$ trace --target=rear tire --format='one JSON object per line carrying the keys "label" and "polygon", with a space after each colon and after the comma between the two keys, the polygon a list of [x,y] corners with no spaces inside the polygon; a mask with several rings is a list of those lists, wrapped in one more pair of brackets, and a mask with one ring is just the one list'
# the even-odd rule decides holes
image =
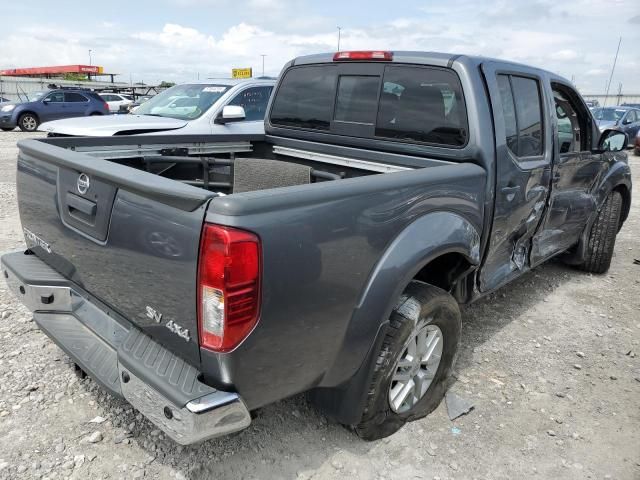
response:
{"label": "rear tire", "polygon": [[38,118],[35,114],[29,113],[24,113],[19,117],[18,121],[18,125],[21,130],[27,132],[32,132],[36,131],[39,124],[40,123]]}
{"label": "rear tire", "polygon": [[607,197],[604,203],[598,212],[596,219],[592,226],[589,234],[586,253],[584,262],[576,266],[585,271],[598,274],[606,272],[610,266],[614,250],[616,237],[620,224],[620,218],[622,207],[622,195],[618,192],[612,191]]}
{"label": "rear tire", "polygon": [[[437,408],[445,394],[449,377],[457,355],[461,330],[461,316],[457,302],[445,291],[431,285],[413,281],[405,290],[390,317],[390,324],[377,359],[373,377],[368,391],[365,409],[361,420],[355,427],[356,432],[363,440],[376,440],[393,434],[407,422],[424,417]],[[413,364],[409,352],[415,340],[418,347]],[[425,349],[420,348],[420,333],[426,331]],[[410,386],[413,381],[410,393],[402,397],[404,390],[403,384]],[[435,352],[440,352],[437,366],[435,362]]]}

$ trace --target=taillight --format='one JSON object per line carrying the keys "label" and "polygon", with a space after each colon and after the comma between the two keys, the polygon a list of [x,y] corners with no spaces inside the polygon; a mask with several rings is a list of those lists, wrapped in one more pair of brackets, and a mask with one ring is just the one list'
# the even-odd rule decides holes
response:
{"label": "taillight", "polygon": [[210,224],[205,224],[202,232],[198,270],[198,323],[200,347],[219,352],[226,352],[235,348],[251,331],[258,321],[260,302],[260,293],[261,247],[259,239],[255,234],[242,230]]}
{"label": "taillight", "polygon": [[104,102],[104,107],[107,111],[109,110],[109,106],[107,102]]}
{"label": "taillight", "polygon": [[389,61],[393,60],[393,53],[389,51],[343,51],[341,52],[336,52],[333,57],[333,61],[365,60]]}

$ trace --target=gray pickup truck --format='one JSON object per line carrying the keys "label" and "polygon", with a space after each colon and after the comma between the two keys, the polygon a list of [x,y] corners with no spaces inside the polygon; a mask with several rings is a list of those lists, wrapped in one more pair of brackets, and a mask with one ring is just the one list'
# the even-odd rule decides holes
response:
{"label": "gray pickup truck", "polygon": [[124,398],[180,444],[189,444],[249,427],[252,410],[304,391],[328,417],[351,427],[365,440],[379,439],[434,410],[443,397],[459,346],[461,323],[460,305],[484,296],[557,254],[583,270],[600,274],[609,268],[617,232],[630,212],[631,180],[625,153],[626,135],[611,130],[600,133],[584,101],[568,81],[550,72],[498,60],[435,53],[359,51],[301,57],[286,64],[267,109],[265,135],[54,138],[19,141],[17,181],[19,210],[28,250],[2,256],[2,273],[17,296],[30,308],[39,327],[68,354],[81,372],[86,372],[111,393]]}

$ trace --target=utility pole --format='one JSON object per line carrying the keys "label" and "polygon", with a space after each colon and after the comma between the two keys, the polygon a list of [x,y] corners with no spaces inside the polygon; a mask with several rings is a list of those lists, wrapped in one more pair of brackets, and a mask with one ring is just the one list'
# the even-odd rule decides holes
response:
{"label": "utility pole", "polygon": [[620,81],[618,91],[617,104],[619,105],[621,103],[622,93],[622,84]]}
{"label": "utility pole", "polygon": [[607,86],[603,107],[605,106],[608,98],[609,91],[617,60],[620,48],[621,42],[621,38],[620,36],[618,45],[614,59],[611,72]]}
{"label": "utility pole", "polygon": [[266,75],[265,74],[265,57],[268,55],[264,54],[261,54],[262,60],[262,76]]}
{"label": "utility pole", "polygon": [[341,27],[339,26],[337,26],[338,34],[337,51],[340,51],[341,32]]}
{"label": "utility pole", "polygon": [[88,50],[89,60],[89,66],[93,65],[92,64],[92,56],[91,58],[92,49],[90,49]]}

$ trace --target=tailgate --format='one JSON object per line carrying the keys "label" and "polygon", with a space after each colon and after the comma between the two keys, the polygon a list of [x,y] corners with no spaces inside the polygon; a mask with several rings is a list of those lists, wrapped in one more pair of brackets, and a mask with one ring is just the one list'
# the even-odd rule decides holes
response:
{"label": "tailgate", "polygon": [[64,276],[120,314],[162,344],[193,363],[199,363],[196,304],[196,282],[199,241],[206,205],[212,193],[165,178],[35,140],[19,141],[17,184],[20,215],[27,243],[34,253]]}

